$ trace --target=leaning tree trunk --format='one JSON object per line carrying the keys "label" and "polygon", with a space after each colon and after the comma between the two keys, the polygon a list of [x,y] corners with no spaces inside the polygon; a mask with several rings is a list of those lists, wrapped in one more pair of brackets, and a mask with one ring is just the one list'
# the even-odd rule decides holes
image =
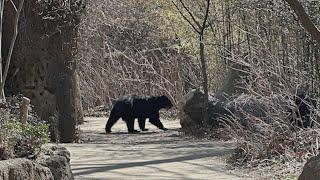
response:
{"label": "leaning tree trunk", "polygon": [[[21,93],[30,98],[32,103],[40,116],[44,119],[49,119],[52,115],[58,118],[59,137],[61,142],[72,142],[75,138],[75,127],[78,120],[77,117],[82,117],[80,98],[77,83],[77,72],[75,66],[74,52],[76,45],[75,38],[77,35],[77,25],[79,22],[79,14],[75,13],[66,13],[66,16],[56,16],[47,12],[48,10],[55,9],[51,6],[60,5],[67,5],[48,1],[29,0],[25,2],[23,11],[20,18],[19,33],[12,57],[12,61],[9,72],[6,87],[6,92],[12,94]],[[12,34],[13,10],[8,1],[3,15],[6,20],[3,27],[3,43],[4,57],[7,55],[8,47]],[[46,18],[45,15],[50,15],[54,18]],[[61,14],[61,6],[57,12]],[[72,0],[65,3],[72,3]],[[46,7],[42,5],[48,3]],[[57,19],[63,17],[66,19]],[[70,8],[65,9],[70,11]]]}
{"label": "leaning tree trunk", "polygon": [[309,16],[305,11],[303,7],[299,1],[297,0],[286,0],[286,1],[290,6],[294,12],[297,16],[300,22],[306,31],[309,32],[313,39],[315,39],[320,46],[320,31],[311,20]]}

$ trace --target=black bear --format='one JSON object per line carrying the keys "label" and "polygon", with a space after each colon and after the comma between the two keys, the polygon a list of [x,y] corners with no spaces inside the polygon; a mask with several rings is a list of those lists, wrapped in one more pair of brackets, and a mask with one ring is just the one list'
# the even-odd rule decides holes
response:
{"label": "black bear", "polygon": [[[316,101],[309,96],[306,90],[298,90],[294,98],[295,103],[297,107],[297,109],[294,113],[296,118],[293,117],[295,116],[291,116],[291,122],[299,127],[305,128],[309,127],[313,127],[314,123],[311,118],[312,113],[314,113],[314,109],[318,108],[317,107],[317,105]],[[291,114],[293,114],[292,112],[291,110]]]}
{"label": "black bear", "polygon": [[112,126],[116,123],[118,119],[122,118],[126,123],[129,133],[140,132],[134,129],[134,122],[137,117],[141,131],[146,131],[149,130],[145,128],[145,122],[148,117],[150,123],[163,130],[167,130],[163,125],[160,120],[159,115],[159,110],[164,108],[167,109],[171,108],[173,106],[171,100],[166,96],[153,96],[149,97],[133,96],[123,96],[117,100],[112,109],[108,120],[106,124],[105,129],[106,133],[110,133]]}

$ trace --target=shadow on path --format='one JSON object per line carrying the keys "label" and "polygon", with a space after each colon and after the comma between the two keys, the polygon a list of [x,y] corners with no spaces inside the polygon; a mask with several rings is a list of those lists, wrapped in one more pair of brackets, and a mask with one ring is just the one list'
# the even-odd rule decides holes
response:
{"label": "shadow on path", "polygon": [[75,176],[79,175],[83,175],[100,172],[125,168],[138,167],[150,165],[166,163],[179,162],[204,158],[208,157],[221,156],[228,154],[229,154],[233,151],[230,148],[229,150],[225,150],[217,152],[193,155],[178,157],[167,159],[155,160],[139,162],[124,163],[120,163],[111,165],[103,166],[95,166],[83,168],[74,168],[73,170],[77,171],[78,170],[85,170],[83,171],[74,173]]}
{"label": "shadow on path", "polygon": [[83,124],[80,128],[82,132],[81,137],[81,143],[65,144],[71,153],[71,166],[75,179],[98,179],[174,179],[243,179],[237,175],[230,173],[226,167],[224,161],[219,158],[222,156],[227,155],[232,153],[234,147],[232,142],[224,142],[201,139],[196,139],[184,136],[180,131],[180,125],[178,121],[171,121],[163,120],[163,123],[171,130],[163,131],[158,129],[150,125],[148,132],[144,132],[132,134],[127,133],[127,128],[124,123],[117,123],[114,127],[113,132],[109,134],[104,133],[105,118],[87,118],[87,123]]}

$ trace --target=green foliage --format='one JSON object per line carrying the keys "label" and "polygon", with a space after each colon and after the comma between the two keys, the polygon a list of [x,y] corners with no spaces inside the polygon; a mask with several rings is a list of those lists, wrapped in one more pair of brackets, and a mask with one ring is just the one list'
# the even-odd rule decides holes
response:
{"label": "green foliage", "polygon": [[0,160],[13,158],[18,157],[27,157],[31,155],[35,155],[39,152],[42,145],[49,142],[49,127],[47,123],[38,118],[34,111],[30,108],[27,124],[20,123],[19,118],[19,105],[21,100],[22,94],[17,96],[9,97],[7,99],[7,103],[3,104],[3,108],[0,108]]}
{"label": "green foliage", "polygon": [[26,124],[21,124],[17,119],[13,118],[12,119],[8,119],[0,130],[1,141],[2,143],[6,143],[13,149],[15,158],[16,157],[25,157],[31,155],[37,154],[40,150],[40,147],[44,144],[49,142],[49,134],[48,130],[49,128],[47,124],[41,124],[43,123],[35,124],[30,123]]}

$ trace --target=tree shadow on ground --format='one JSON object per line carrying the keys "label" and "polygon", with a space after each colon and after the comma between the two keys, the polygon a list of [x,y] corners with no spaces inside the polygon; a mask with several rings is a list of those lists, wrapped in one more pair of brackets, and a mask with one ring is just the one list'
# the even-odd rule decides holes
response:
{"label": "tree shadow on ground", "polygon": [[217,157],[229,154],[233,152],[233,142],[222,142],[196,138],[184,135],[181,131],[178,124],[167,123],[170,130],[164,131],[152,127],[146,132],[130,134],[126,131],[126,127],[124,123],[118,125],[112,133],[108,134],[104,134],[104,129],[99,127],[104,126],[98,123],[87,126],[83,130],[82,139],[84,143],[80,144],[75,144],[73,148],[78,149],[74,153],[77,158],[74,158],[72,162],[72,169],[76,178],[93,179],[96,177],[122,177],[122,179],[142,179],[146,178],[165,179],[188,179],[199,176],[223,174],[232,174],[227,172],[223,163],[218,162]]}
{"label": "tree shadow on ground", "polygon": [[[124,168],[141,167],[149,165],[152,165],[166,163],[181,162],[198,159],[209,157],[222,156],[228,154],[232,152],[231,148],[226,150],[209,153],[198,154],[183,156],[179,157],[171,158],[156,160],[138,162],[122,163],[118,163],[109,165],[105,165],[101,166],[101,164],[96,164],[99,166],[93,166],[82,168],[75,168],[72,170],[77,171],[82,170],[79,172],[75,172],[74,175],[76,176],[102,172],[113,170],[123,169]],[[77,166],[77,163],[73,165]]]}

